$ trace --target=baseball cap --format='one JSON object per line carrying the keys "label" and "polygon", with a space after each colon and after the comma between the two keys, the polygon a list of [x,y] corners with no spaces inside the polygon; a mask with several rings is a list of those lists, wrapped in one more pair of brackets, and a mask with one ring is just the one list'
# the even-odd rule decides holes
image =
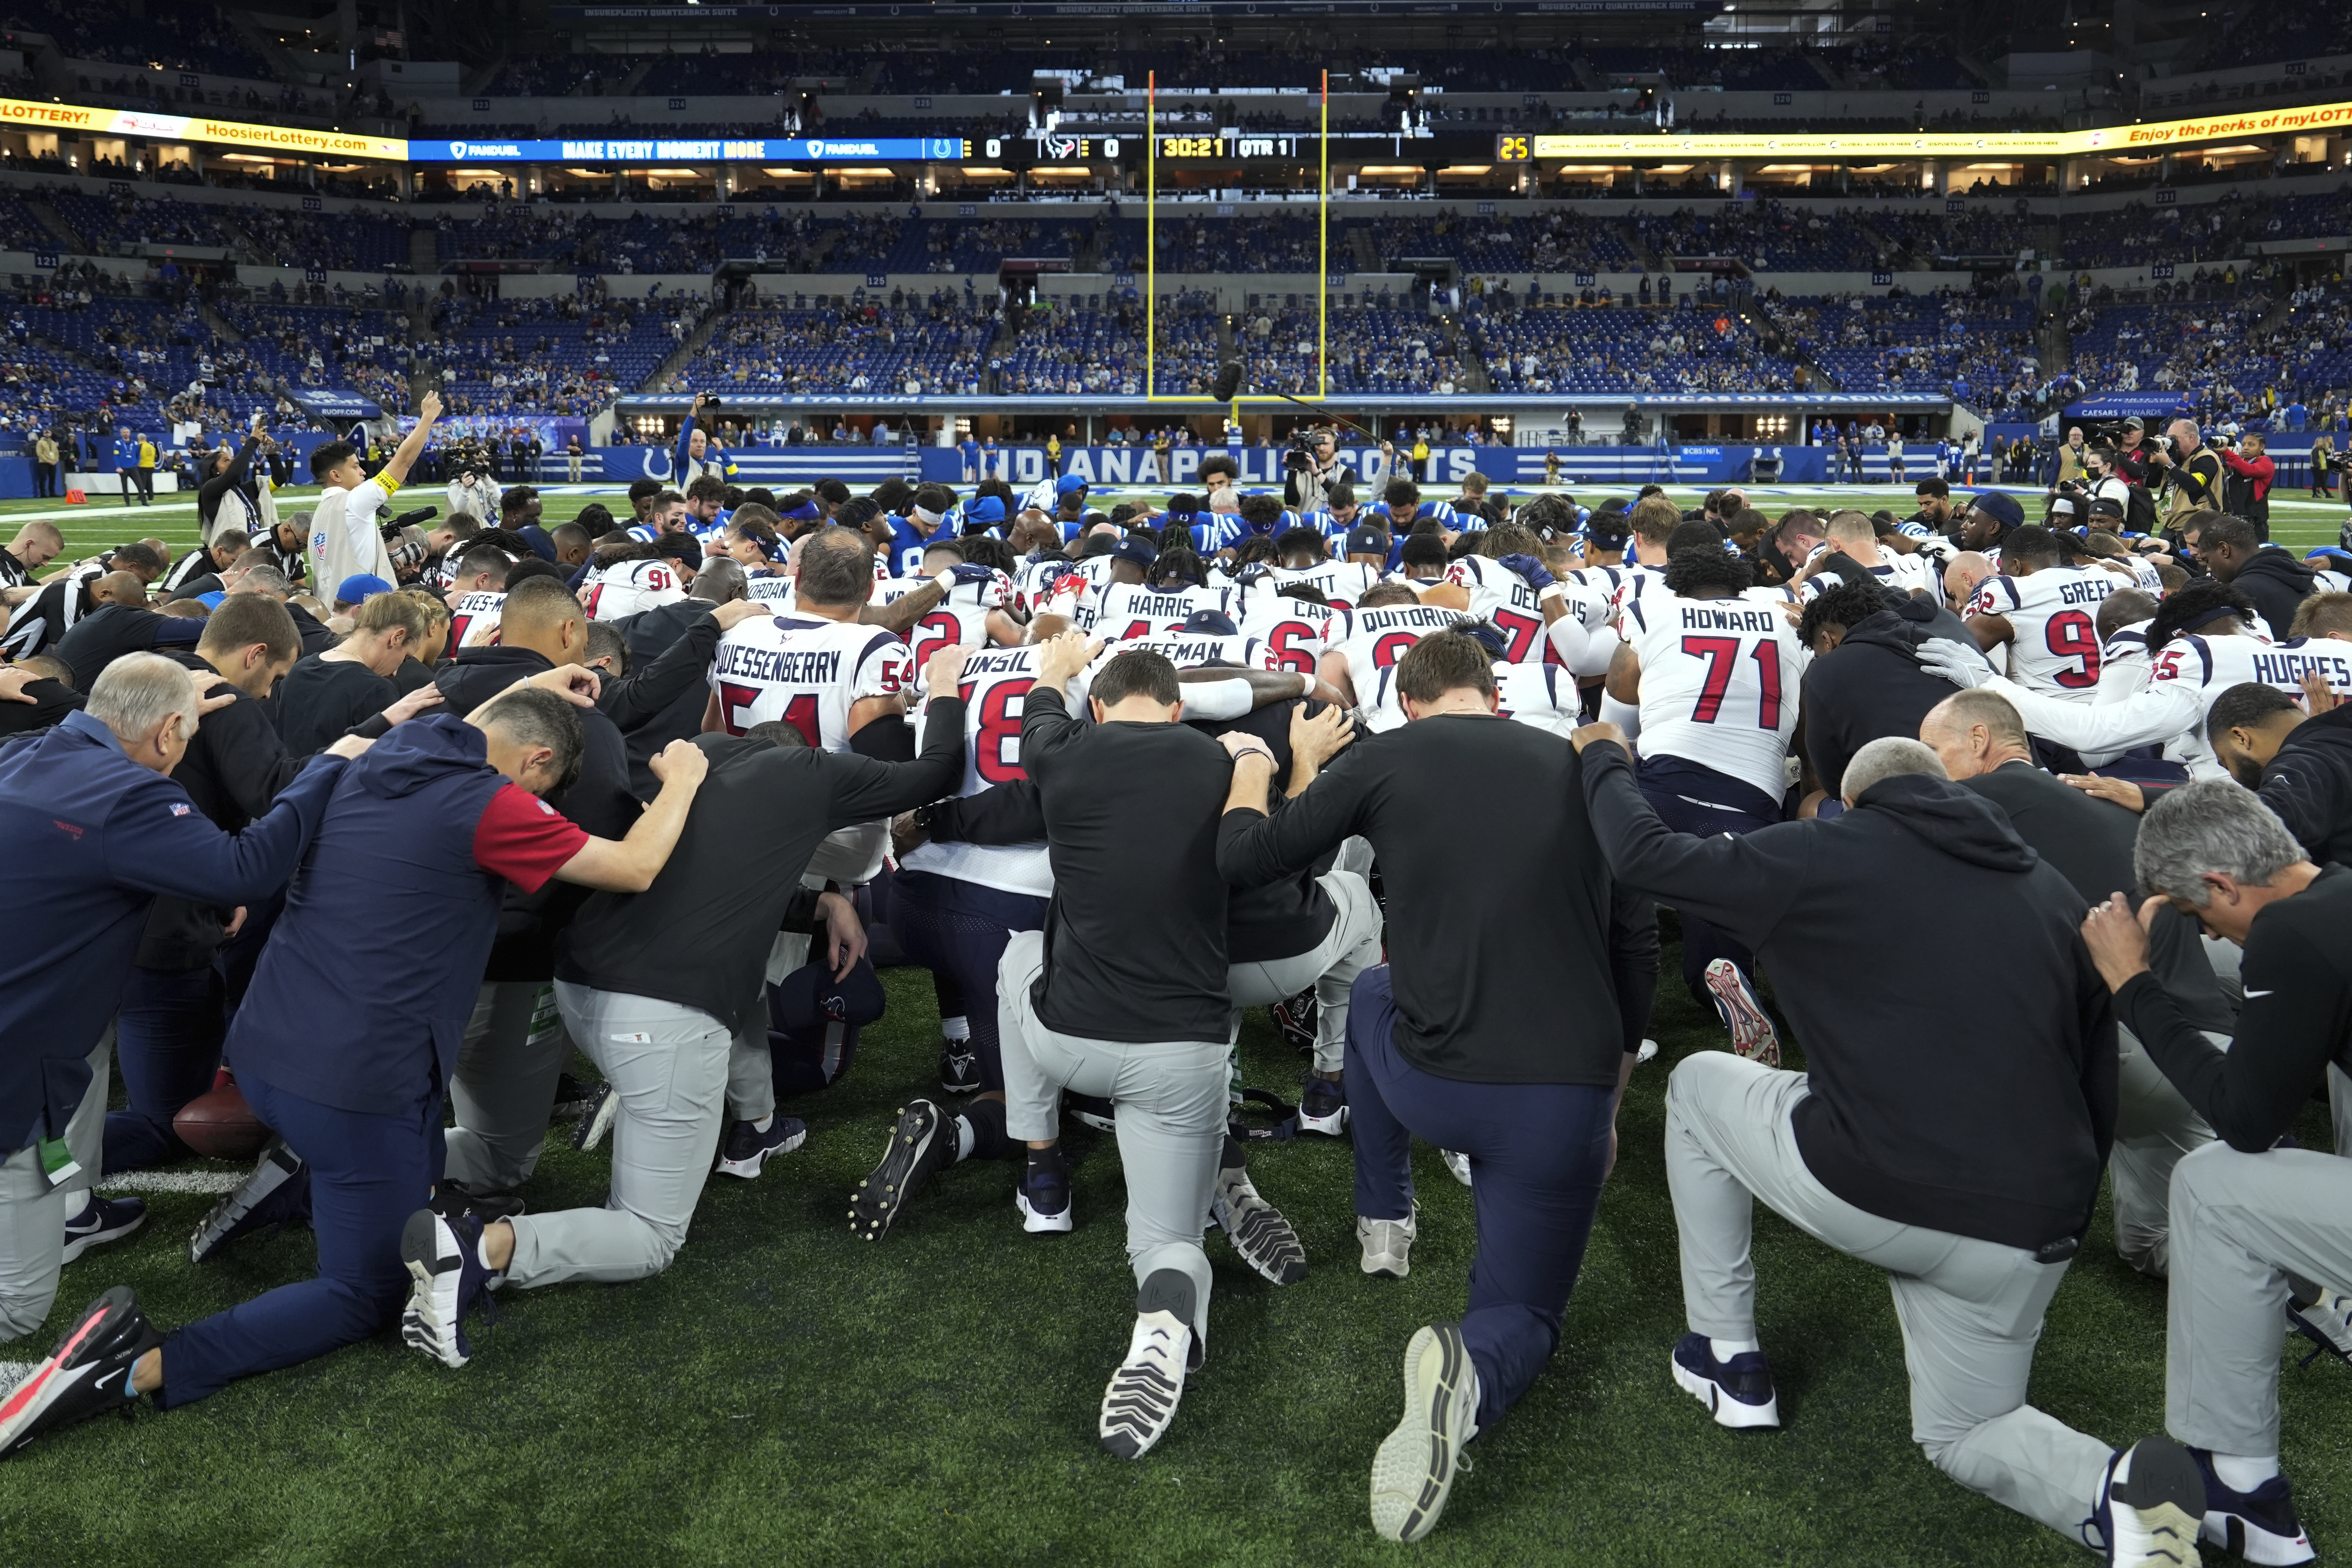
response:
{"label": "baseball cap", "polygon": [[2126,418],[2122,422],[2123,427],[2145,429],[2144,420],[2139,416],[2134,416]]}
{"label": "baseball cap", "polygon": [[1976,494],[1971,498],[1969,510],[1981,512],[1997,520],[2005,530],[2021,526],[2024,521],[2021,506],[2014,497],[2001,491],[1983,491]]}
{"label": "baseball cap", "polygon": [[1065,474],[1056,480],[1056,495],[1066,495],[1075,491],[1083,491],[1088,488],[1087,479],[1075,474]]}
{"label": "baseball cap", "polygon": [[1389,548],[1389,539],[1385,531],[1373,524],[1359,524],[1348,531],[1346,553],[1350,554],[1385,554]]}
{"label": "baseball cap", "polygon": [[357,605],[373,595],[394,592],[394,585],[379,576],[372,574],[357,574],[346,577],[337,585],[334,597],[338,603]]}
{"label": "baseball cap", "polygon": [[2110,497],[2093,498],[2088,503],[2087,515],[2121,518],[2126,515],[2126,509],[2123,503]]}
{"label": "baseball cap", "polygon": [[2052,500],[2050,510],[2052,516],[2073,516],[2076,510],[2075,500],[2071,496],[2062,495]]}
{"label": "baseball cap", "polygon": [[1122,560],[1148,569],[1157,558],[1159,551],[1147,542],[1139,538],[1126,538],[1120,540],[1109,552],[1113,560]]}
{"label": "baseball cap", "polygon": [[1212,609],[1202,609],[1192,613],[1180,627],[1182,632],[1202,635],[1228,636],[1235,635],[1237,628],[1232,618],[1222,612]]}

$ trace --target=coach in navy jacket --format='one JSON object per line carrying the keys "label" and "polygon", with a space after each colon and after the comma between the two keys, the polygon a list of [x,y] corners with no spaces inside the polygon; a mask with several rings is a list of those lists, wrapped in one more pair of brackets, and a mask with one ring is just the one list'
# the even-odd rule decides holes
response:
{"label": "coach in navy jacket", "polygon": [[[106,1030],[157,893],[228,904],[259,902],[288,879],[318,828],[342,759],[315,758],[263,816],[234,837],[220,830],[168,775],[194,731],[197,699],[187,671],[156,655],[135,655],[117,662],[92,688],[88,710],[69,713],[56,728],[12,742],[0,755],[0,898],[14,913],[16,939],[0,956],[0,1146],[15,1176],[20,1162],[35,1161],[31,1191],[0,1184],[0,1203],[46,1201],[32,1149],[42,1139],[61,1139],[96,1076],[91,1058]],[[47,1280],[40,1300],[0,1299],[0,1341],[27,1332],[45,1316],[56,1286],[56,1264],[25,1272],[25,1259],[0,1257],[0,1281]],[[78,1151],[88,1174],[96,1173],[98,1150]]]}

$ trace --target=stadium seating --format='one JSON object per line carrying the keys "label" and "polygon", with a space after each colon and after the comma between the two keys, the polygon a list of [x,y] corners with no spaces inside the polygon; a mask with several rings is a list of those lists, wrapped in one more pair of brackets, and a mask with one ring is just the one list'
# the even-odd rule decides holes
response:
{"label": "stadium seating", "polygon": [[169,196],[143,197],[127,194],[107,195],[60,187],[46,195],[50,206],[100,255],[141,245],[183,245],[227,248],[236,243],[233,236],[222,228],[210,206],[182,202]]}
{"label": "stadium seating", "polygon": [[1687,300],[1673,308],[1591,309],[1551,307],[1477,312],[1465,318],[1495,390],[1502,393],[1753,392],[1784,389],[1790,384],[1791,363],[1765,351],[1750,327],[1738,314]]}
{"label": "stadium seating", "polygon": [[305,213],[274,205],[253,205],[236,209],[232,219],[252,242],[258,259],[267,264],[310,268],[376,271],[409,268],[411,257],[411,226],[406,218],[378,217],[356,213]]}
{"label": "stadium seating", "polygon": [[864,391],[902,395],[910,381],[929,393],[979,391],[985,350],[997,332],[994,314],[959,302],[943,289],[927,300],[906,298],[896,305],[881,300],[761,305],[731,312],[674,383],[699,389],[735,387],[748,392],[826,394]]}
{"label": "stadium seating", "polygon": [[701,311],[685,300],[667,309],[660,300],[587,304],[576,296],[511,300],[446,300],[433,311],[436,340],[420,347],[420,358],[442,370],[453,414],[527,412],[590,415],[646,380],[677,344]]}
{"label": "stadium seating", "polygon": [[2038,382],[2038,355],[2032,334],[2033,310],[2029,304],[1934,297],[1851,299],[1774,315],[1775,324],[1792,333],[1801,348],[1834,377],[1840,392],[1945,393],[1979,402],[2006,398],[2011,389],[2030,395]]}

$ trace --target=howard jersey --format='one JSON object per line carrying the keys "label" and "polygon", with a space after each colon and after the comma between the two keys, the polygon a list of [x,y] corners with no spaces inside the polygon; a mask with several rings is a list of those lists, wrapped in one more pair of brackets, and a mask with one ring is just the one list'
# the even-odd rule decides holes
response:
{"label": "howard jersey", "polygon": [[[957,795],[969,798],[996,784],[1026,779],[1020,759],[1020,732],[1025,700],[1037,678],[1037,647],[1026,646],[982,652],[969,658],[959,680],[959,692],[964,701],[966,760]],[[986,846],[925,843],[908,853],[901,862],[905,869],[934,873],[1010,892],[1050,897],[1053,886],[1047,847],[1042,840],[1032,846]],[[1082,670],[1068,683],[1068,707],[1073,713],[1085,715],[1087,672]]]}
{"label": "howard jersey", "polygon": [[451,605],[451,619],[445,646],[446,657],[453,658],[461,648],[471,646],[488,646],[497,644],[505,595],[504,592],[475,592],[459,595]]}
{"label": "howard jersey", "polygon": [[1322,562],[1306,568],[1271,567],[1266,576],[1253,590],[1253,594],[1278,595],[1285,586],[1307,585],[1315,587],[1334,605],[1350,610],[1360,597],[1381,580],[1381,571],[1368,564],[1341,561]]}
{"label": "howard jersey", "polygon": [[[1497,688],[1497,715],[1566,737],[1580,721],[1579,695],[1574,678],[1557,666],[1498,660],[1492,667]],[[1368,706],[1367,727],[1378,733],[1401,727],[1409,721],[1395,692],[1395,668],[1380,670],[1375,693]]]}
{"label": "howard jersey", "polygon": [[1268,597],[1262,594],[1252,596],[1239,627],[1242,633],[1263,643],[1268,668],[1313,676],[1318,672],[1323,652],[1350,637],[1355,616],[1352,611],[1284,596]]}
{"label": "howard jersey", "polygon": [[2099,683],[2102,652],[2095,622],[2099,604],[2124,584],[2120,577],[2103,569],[2044,568],[2023,577],[1998,575],[1982,580],[1968,605],[1966,616],[2002,616],[2011,625],[2007,674],[2029,689],[2084,700]]}
{"label": "howard jersey", "polygon": [[687,595],[673,563],[667,560],[634,560],[616,563],[605,570],[588,591],[588,612],[592,619],[611,621],[682,601]]}
{"label": "howard jersey", "polygon": [[1622,629],[1639,661],[1641,730],[1637,745],[1643,755],[1676,756],[1746,784],[1776,802],[1786,793],[1784,761],[1796,722],[1801,663],[1794,631],[1778,606],[1744,598],[1701,600],[1675,597],[1660,590],[1627,605]]}
{"label": "howard jersey", "polygon": [[1192,613],[1213,611],[1237,618],[1239,590],[1229,586],[1159,589],[1141,584],[1115,584],[1099,590],[1090,609],[1082,609],[1080,618],[1093,634],[1117,641],[1175,632]]}
{"label": "howard jersey", "polygon": [[727,732],[740,736],[762,722],[780,719],[793,725],[813,748],[836,752],[848,751],[850,710],[858,700],[911,691],[916,669],[908,646],[893,634],[874,626],[807,616],[776,616],[743,622],[721,637],[709,678]]}
{"label": "howard jersey", "polygon": [[1248,669],[1267,668],[1263,645],[1252,637],[1173,633],[1120,640],[1108,644],[1088,668],[1097,676],[1110,659],[1136,650],[1151,650],[1167,658],[1180,670],[1219,665]]}
{"label": "howard jersey", "polygon": [[1447,608],[1417,605],[1383,606],[1354,612],[1349,636],[1330,649],[1345,660],[1359,706],[1368,705],[1377,695],[1380,672],[1391,668],[1423,637],[1465,622],[1462,613]]}

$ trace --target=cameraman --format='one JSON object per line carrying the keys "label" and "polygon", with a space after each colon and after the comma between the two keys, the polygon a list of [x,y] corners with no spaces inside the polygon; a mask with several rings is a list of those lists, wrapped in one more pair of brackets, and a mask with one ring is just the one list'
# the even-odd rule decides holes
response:
{"label": "cameraman", "polygon": [[1284,494],[1286,507],[1302,513],[1328,510],[1328,493],[1335,486],[1349,482],[1351,475],[1338,458],[1336,430],[1329,426],[1316,426],[1300,438],[1295,438],[1292,450],[1285,459],[1288,470]]}
{"label": "cameraman", "polygon": [[2223,464],[2219,454],[2202,444],[2200,427],[2186,418],[2175,420],[2168,427],[2166,440],[2149,451],[2148,459],[2152,472],[2160,470],[2168,479],[2170,492],[2166,512],[2168,521],[2193,510],[2220,509]]}
{"label": "cameraman", "polygon": [[2152,468],[2151,457],[2157,448],[2146,442],[2144,422],[2137,416],[2124,420],[2110,470],[2130,486],[2148,488],[2159,475]]}
{"label": "cameraman", "polygon": [[447,510],[452,514],[463,512],[479,519],[499,518],[502,487],[488,474],[478,452],[468,448],[459,460],[457,478],[446,486]]}
{"label": "cameraman", "polygon": [[2276,477],[2275,463],[2266,456],[2266,437],[2261,434],[2251,431],[2242,433],[2235,450],[2224,450],[2220,454],[2231,475],[2223,483],[2224,510],[2253,524],[2264,543],[2268,542],[2268,496]]}
{"label": "cameraman", "polygon": [[2059,447],[2057,453],[2057,468],[2052,483],[2052,494],[2055,494],[2058,489],[2071,481],[2087,485],[2086,460],[2089,451],[2082,426],[2069,426],[2065,441]]}

